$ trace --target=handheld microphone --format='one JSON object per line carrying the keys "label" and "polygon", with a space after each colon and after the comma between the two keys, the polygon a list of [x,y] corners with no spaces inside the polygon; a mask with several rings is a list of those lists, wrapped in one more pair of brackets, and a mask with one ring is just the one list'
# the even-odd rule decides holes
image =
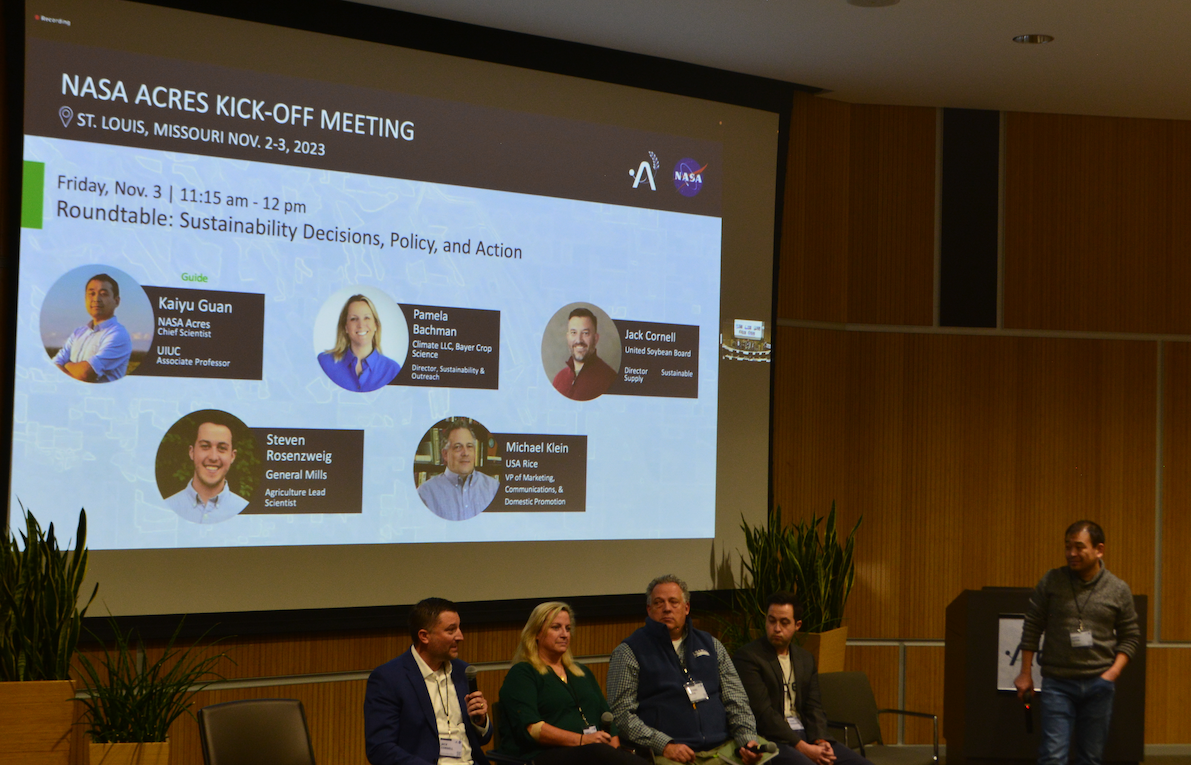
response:
{"label": "handheld microphone", "polygon": [[468,665],[465,669],[465,675],[468,685],[468,693],[470,694],[478,691],[477,675],[479,670],[474,665]]}
{"label": "handheld microphone", "polygon": [[1033,691],[1029,689],[1023,696],[1023,701],[1025,720],[1025,726],[1027,734],[1032,734],[1034,731],[1032,711],[1032,704],[1034,697]]}
{"label": "handheld microphone", "polygon": [[743,748],[754,754],[760,754],[775,753],[777,750],[776,744],[772,742],[768,742],[758,745],[748,744]]}
{"label": "handheld microphone", "polygon": [[601,715],[600,728],[601,732],[609,733],[614,719],[613,715],[610,711],[606,711]]}

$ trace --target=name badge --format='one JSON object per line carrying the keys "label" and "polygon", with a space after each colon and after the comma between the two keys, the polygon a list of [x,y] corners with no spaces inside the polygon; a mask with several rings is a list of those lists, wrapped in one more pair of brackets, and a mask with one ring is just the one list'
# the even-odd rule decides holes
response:
{"label": "name badge", "polygon": [[796,731],[800,731],[804,730],[804,727],[797,715],[793,715],[786,718],[786,720],[791,729]]}
{"label": "name badge", "polygon": [[702,682],[694,681],[690,681],[683,686],[691,702],[694,703],[705,700],[709,698]]}
{"label": "name badge", "polygon": [[1093,637],[1091,632],[1076,631],[1070,633],[1071,645],[1076,648],[1089,648],[1093,646]]}
{"label": "name badge", "polygon": [[591,735],[595,734],[599,731],[596,726],[592,725],[587,727],[583,729],[582,734],[585,735]]}
{"label": "name badge", "polygon": [[440,738],[440,758],[454,759],[458,759],[462,758],[463,752],[463,744],[461,740],[448,738]]}

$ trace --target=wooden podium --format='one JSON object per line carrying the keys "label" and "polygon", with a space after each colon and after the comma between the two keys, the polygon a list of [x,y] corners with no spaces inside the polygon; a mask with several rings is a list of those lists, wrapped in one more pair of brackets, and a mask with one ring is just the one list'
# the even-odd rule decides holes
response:
{"label": "wooden podium", "polygon": [[[947,606],[944,695],[944,735],[947,742],[947,765],[988,765],[1013,763],[1023,765],[1036,762],[1041,727],[1040,710],[1036,702],[1032,711],[1034,732],[1027,733],[1024,708],[1014,692],[998,690],[999,632],[1001,616],[1025,615],[1032,588],[985,588],[981,590],[965,590]],[[1140,763],[1144,758],[1145,683],[1147,607],[1147,596],[1133,596],[1141,630],[1141,646],[1117,682],[1113,712],[1104,763]]]}

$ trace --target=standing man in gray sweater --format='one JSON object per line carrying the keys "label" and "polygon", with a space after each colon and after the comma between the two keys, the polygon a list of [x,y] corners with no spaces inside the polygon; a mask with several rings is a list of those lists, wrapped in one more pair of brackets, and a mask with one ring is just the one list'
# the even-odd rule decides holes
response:
{"label": "standing man in gray sweater", "polygon": [[1104,532],[1098,524],[1086,520],[1073,523],[1065,533],[1066,566],[1047,571],[1033,592],[1023,628],[1021,644],[1021,670],[1014,682],[1020,699],[1033,692],[1032,664],[1041,636],[1045,634],[1044,651],[1038,656],[1042,668],[1040,765],[1067,765],[1070,744],[1074,744],[1073,765],[1101,765],[1111,717],[1115,682],[1139,645],[1140,631],[1129,585],[1105,569],[1102,559],[1105,551]]}

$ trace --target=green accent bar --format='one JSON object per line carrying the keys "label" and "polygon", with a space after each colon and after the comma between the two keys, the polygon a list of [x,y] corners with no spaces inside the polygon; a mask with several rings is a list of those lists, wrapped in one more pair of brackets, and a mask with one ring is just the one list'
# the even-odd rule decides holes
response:
{"label": "green accent bar", "polygon": [[21,228],[43,229],[44,183],[45,163],[41,162],[24,161],[22,197]]}

